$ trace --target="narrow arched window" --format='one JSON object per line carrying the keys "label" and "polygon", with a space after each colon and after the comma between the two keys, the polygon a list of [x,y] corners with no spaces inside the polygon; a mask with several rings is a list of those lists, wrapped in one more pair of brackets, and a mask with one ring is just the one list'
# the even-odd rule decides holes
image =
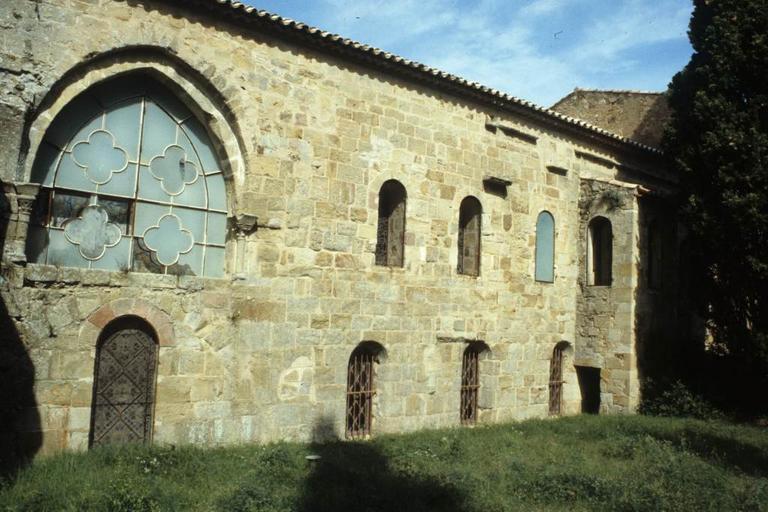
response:
{"label": "narrow arched window", "polygon": [[588,284],[599,286],[610,286],[612,283],[612,248],[613,244],[612,229],[610,221],[604,217],[596,217],[590,221],[588,228],[587,260]]}
{"label": "narrow arched window", "polygon": [[97,345],[89,441],[89,446],[130,443],[147,443],[151,441],[153,425],[154,396],[157,362],[157,343],[152,329],[143,321],[135,317],[124,317],[115,320],[106,326],[99,338]]}
{"label": "narrow arched window", "polygon": [[464,198],[460,206],[458,241],[458,261],[457,270],[459,274],[463,274],[471,276],[479,276],[480,270],[481,238],[481,229],[482,208],[480,203],[475,197],[469,196]]}
{"label": "narrow arched window", "polygon": [[563,373],[563,367],[565,356],[565,352],[569,346],[567,342],[560,342],[555,346],[550,363],[549,394],[549,414],[555,416],[560,415],[562,411],[563,389],[564,380]]}
{"label": "narrow arched window", "polygon": [[662,287],[663,257],[663,239],[658,220],[652,220],[648,227],[647,234],[647,280],[649,288],[654,289],[658,289]]}
{"label": "narrow arched window", "polygon": [[45,134],[33,166],[32,180],[42,185],[28,237],[27,254],[29,261],[54,265],[112,270],[212,276],[223,276],[227,209],[224,178],[213,144],[203,126],[183,103],[165,88],[145,74],[124,75],[92,87],[74,99],[54,120]]}
{"label": "narrow arched window", "polygon": [[347,383],[346,426],[346,436],[350,439],[368,437],[371,433],[373,409],[373,400],[375,392],[374,381],[374,363],[378,363],[378,359],[384,348],[376,342],[363,342],[353,351],[348,362]]}
{"label": "narrow arched window", "polygon": [[482,350],[482,345],[475,343],[471,343],[465,348],[462,359],[460,398],[460,420],[462,424],[476,424],[478,415],[478,404],[480,383],[479,376],[479,357]]}
{"label": "narrow arched window", "polygon": [[396,180],[388,180],[382,186],[379,192],[378,223],[376,253],[376,264],[381,266],[402,267],[404,263],[404,251],[406,204],[406,191],[402,184]]}
{"label": "narrow arched window", "polygon": [[542,282],[553,282],[554,280],[554,219],[552,215],[546,211],[542,211],[538,217],[536,227],[535,252],[535,280]]}

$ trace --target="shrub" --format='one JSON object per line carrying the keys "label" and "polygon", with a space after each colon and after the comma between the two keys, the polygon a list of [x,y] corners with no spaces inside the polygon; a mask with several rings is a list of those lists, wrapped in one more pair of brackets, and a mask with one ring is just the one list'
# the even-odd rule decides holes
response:
{"label": "shrub", "polygon": [[667,387],[659,388],[648,382],[644,388],[643,399],[639,407],[639,412],[645,415],[669,417],[689,417],[707,420],[725,419],[725,415],[705,399],[689,390],[681,381],[676,381]]}

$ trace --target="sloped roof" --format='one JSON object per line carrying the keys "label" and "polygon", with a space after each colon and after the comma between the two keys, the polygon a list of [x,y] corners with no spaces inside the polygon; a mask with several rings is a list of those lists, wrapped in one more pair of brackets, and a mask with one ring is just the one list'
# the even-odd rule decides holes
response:
{"label": "sloped roof", "polygon": [[551,109],[567,116],[580,119],[613,133],[652,147],[660,147],[663,130],[670,117],[666,94],[659,92],[654,92],[623,90],[601,90],[577,88],[553,105]]}
{"label": "sloped roof", "polygon": [[163,0],[175,5],[196,7],[200,10],[224,17],[233,21],[251,25],[265,31],[281,35],[314,48],[333,52],[351,60],[387,69],[416,81],[488,102],[497,107],[575,134],[607,144],[659,155],[660,150],[574,117],[545,108],[503,92],[385,51],[263,10],[232,0]]}

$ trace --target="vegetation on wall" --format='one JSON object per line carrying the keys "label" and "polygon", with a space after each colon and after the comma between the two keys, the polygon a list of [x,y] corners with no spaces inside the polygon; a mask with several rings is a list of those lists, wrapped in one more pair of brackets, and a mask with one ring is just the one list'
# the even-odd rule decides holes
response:
{"label": "vegetation on wall", "polygon": [[664,142],[666,152],[683,177],[684,191],[683,214],[689,228],[689,249],[682,264],[692,271],[691,293],[711,335],[707,354],[709,379],[714,378],[710,371],[720,371],[732,385],[727,401],[744,400],[738,406],[764,413],[768,407],[768,399],[755,399],[748,389],[768,385],[768,79],[768,0],[696,0],[689,35],[694,51],[691,61],[672,81],[670,103],[673,114]]}

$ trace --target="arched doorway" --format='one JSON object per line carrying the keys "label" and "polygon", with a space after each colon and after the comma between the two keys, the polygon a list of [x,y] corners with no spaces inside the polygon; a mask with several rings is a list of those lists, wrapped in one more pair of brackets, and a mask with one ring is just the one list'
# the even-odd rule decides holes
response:
{"label": "arched doorway", "polygon": [[152,436],[157,360],[157,345],[155,333],[147,323],[137,317],[117,318],[103,329],[97,345],[89,442],[89,446],[129,443],[148,443]]}

